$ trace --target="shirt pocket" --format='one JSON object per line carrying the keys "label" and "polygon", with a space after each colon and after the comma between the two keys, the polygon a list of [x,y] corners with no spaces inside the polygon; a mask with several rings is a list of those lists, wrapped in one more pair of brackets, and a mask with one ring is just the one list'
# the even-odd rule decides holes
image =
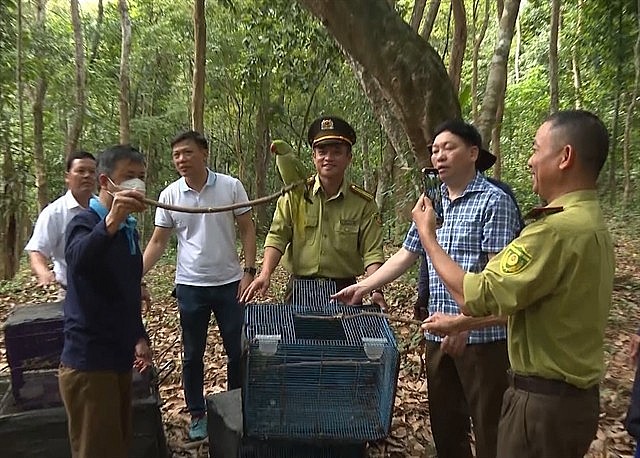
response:
{"label": "shirt pocket", "polygon": [[315,243],[318,231],[318,215],[314,213],[307,212],[305,215],[304,228],[305,226],[305,239],[306,243],[311,244]]}
{"label": "shirt pocket", "polygon": [[358,240],[359,226],[357,220],[339,219],[335,226],[335,232],[337,233],[338,237],[336,249],[348,252],[353,253],[358,249]]}

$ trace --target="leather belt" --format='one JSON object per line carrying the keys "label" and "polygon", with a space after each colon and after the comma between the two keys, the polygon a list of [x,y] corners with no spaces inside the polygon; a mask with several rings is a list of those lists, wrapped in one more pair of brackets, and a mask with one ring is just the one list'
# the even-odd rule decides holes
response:
{"label": "leather belt", "polygon": [[568,383],[560,380],[548,379],[536,376],[523,376],[509,371],[508,373],[510,386],[516,389],[538,394],[562,396],[568,396],[585,395],[590,393],[594,393],[598,394],[599,390],[599,385],[597,384],[591,387],[584,389],[579,388],[574,385]]}

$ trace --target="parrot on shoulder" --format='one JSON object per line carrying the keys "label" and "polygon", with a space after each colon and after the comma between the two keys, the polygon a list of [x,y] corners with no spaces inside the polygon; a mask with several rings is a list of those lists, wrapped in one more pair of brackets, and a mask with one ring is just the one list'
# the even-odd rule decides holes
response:
{"label": "parrot on shoulder", "polygon": [[307,172],[301,160],[298,158],[293,149],[288,143],[282,140],[274,140],[271,144],[270,150],[275,156],[276,167],[285,186],[307,178]]}

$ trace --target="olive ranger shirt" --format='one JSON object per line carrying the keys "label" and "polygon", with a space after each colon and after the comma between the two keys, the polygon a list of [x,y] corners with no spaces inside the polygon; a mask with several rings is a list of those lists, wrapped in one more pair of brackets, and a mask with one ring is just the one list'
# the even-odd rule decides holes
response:
{"label": "olive ranger shirt", "polygon": [[495,315],[508,315],[508,344],[511,366],[514,373],[562,380],[582,389],[598,384],[604,372],[604,333],[611,302],[614,272],[614,254],[612,240],[605,223],[595,191],[578,191],[564,195],[550,203],[548,207],[562,207],[561,211],[542,212],[538,219],[524,228],[521,235],[490,261],[483,272],[475,274],[467,273],[464,278],[464,302],[474,316]]}
{"label": "olive ranger shirt", "polygon": [[264,247],[272,247],[284,253],[283,265],[292,275],[337,278],[354,277],[363,274],[366,267],[374,263],[384,263],[382,243],[382,226],[377,207],[371,195],[362,189],[344,182],[335,196],[327,198],[316,175],[308,180],[306,189],[296,189],[279,198],[269,233],[266,238]]}

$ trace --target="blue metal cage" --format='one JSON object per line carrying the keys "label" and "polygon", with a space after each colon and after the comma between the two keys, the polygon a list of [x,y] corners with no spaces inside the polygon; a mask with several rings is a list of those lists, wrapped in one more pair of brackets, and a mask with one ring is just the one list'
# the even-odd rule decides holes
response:
{"label": "blue metal cage", "polygon": [[382,439],[389,434],[399,367],[399,354],[394,335],[386,319],[380,316],[363,315],[363,312],[379,312],[378,307],[353,307],[328,302],[328,296],[321,308],[315,301],[300,301],[291,305],[269,304],[248,304],[245,313],[245,334],[248,344],[248,355],[246,361],[246,375],[243,388],[243,416],[245,436],[262,439],[285,439],[334,441],[355,443]]}

